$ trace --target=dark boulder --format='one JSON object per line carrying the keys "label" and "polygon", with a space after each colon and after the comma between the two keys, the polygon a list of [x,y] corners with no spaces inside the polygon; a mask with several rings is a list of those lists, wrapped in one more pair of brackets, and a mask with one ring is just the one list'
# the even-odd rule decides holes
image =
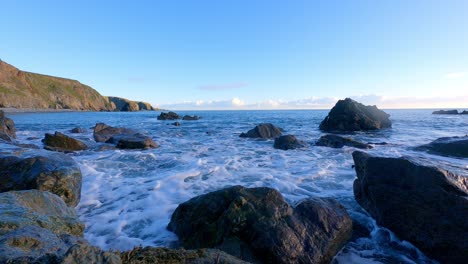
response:
{"label": "dark boulder", "polygon": [[53,135],[48,133],[45,134],[45,138],[41,141],[44,143],[44,148],[51,151],[68,152],[79,151],[88,149],[88,146],[86,144],[79,140],[71,137],[59,132],[55,132]]}
{"label": "dark boulder", "polygon": [[428,151],[430,153],[442,155],[447,156],[459,157],[464,158],[468,158],[468,135],[463,137],[446,137],[440,138],[428,144],[417,147],[416,150]]}
{"label": "dark boulder", "polygon": [[458,175],[440,168],[423,165],[421,160],[410,160],[403,158],[392,158],[374,157],[362,152],[356,151],[353,155],[357,177],[354,183],[354,193],[356,201],[381,225],[396,233],[399,237],[412,243],[426,254],[444,263],[466,263],[468,256],[468,177]]}
{"label": "dark boulder", "polygon": [[159,120],[176,120],[180,119],[180,116],[174,112],[170,112],[166,113],[162,112],[157,118]]}
{"label": "dark boulder", "polygon": [[140,149],[157,148],[158,146],[150,137],[137,133],[135,134],[126,134],[116,135],[110,138],[106,143],[109,143],[116,144],[116,147],[120,149]]}
{"label": "dark boulder", "polygon": [[96,142],[105,142],[109,140],[112,137],[116,135],[123,134],[134,134],[137,132],[131,129],[118,127],[112,127],[107,125],[103,123],[97,123],[94,129],[93,135]]}
{"label": "dark boulder", "polygon": [[5,140],[7,141],[11,141],[11,138],[16,138],[16,130],[15,125],[12,119],[6,117],[3,111],[1,109],[0,112],[0,138]]}
{"label": "dark boulder", "polygon": [[189,249],[204,248],[218,248],[232,255],[251,262],[276,263],[329,263],[334,256],[352,235],[352,222],[344,207],[334,200],[327,198],[312,198],[302,202],[294,208],[288,205],[280,193],[272,188],[246,188],[239,186],[235,186],[196,197],[178,206],[171,218],[168,229],[176,233],[184,246]]}
{"label": "dark boulder", "polygon": [[440,110],[432,112],[432,114],[441,115],[457,115],[458,113],[458,111],[456,110]]}
{"label": "dark boulder", "polygon": [[75,134],[79,133],[83,133],[84,131],[85,130],[79,127],[77,127],[72,129],[71,128],[70,133],[77,133]]}
{"label": "dark boulder", "polygon": [[271,139],[276,138],[282,135],[282,129],[279,128],[270,123],[263,123],[258,125],[254,128],[250,130],[246,133],[242,133],[241,132],[240,137],[249,138],[256,138]]}
{"label": "dark boulder", "polygon": [[83,263],[106,264],[121,264],[122,262],[120,257],[118,254],[111,251],[107,252],[100,249],[98,247],[92,246],[88,243],[77,243],[69,248],[67,252],[60,259],[60,263],[65,264],[79,264]]}
{"label": "dark boulder", "polygon": [[459,114],[464,115],[468,115],[468,111],[466,110],[463,111]]}
{"label": "dark boulder", "polygon": [[322,146],[334,148],[341,148],[344,146],[348,146],[363,149],[369,149],[373,147],[371,145],[355,141],[352,139],[339,136],[335,135],[325,135],[320,137],[320,138],[316,143],[317,146]]}
{"label": "dark boulder", "polygon": [[379,109],[375,106],[366,106],[347,97],[345,100],[339,100],[331,110],[326,118],[320,123],[320,129],[324,131],[361,131],[382,129],[391,127],[391,122],[389,119],[390,115]]}
{"label": "dark boulder", "polygon": [[184,116],[183,116],[182,120],[191,121],[195,121],[200,119],[200,117],[195,115],[194,116],[186,115]]}
{"label": "dark boulder", "polygon": [[275,139],[274,144],[274,148],[278,149],[287,150],[300,148],[305,147],[305,143],[304,142],[299,140],[293,135],[284,135]]}
{"label": "dark boulder", "polygon": [[80,199],[82,179],[82,175],[79,166],[73,159],[66,155],[61,153],[45,153],[41,151],[34,150],[29,152],[23,153],[18,156],[8,155],[0,155],[0,192],[5,192],[13,190],[22,190],[37,189],[43,191],[48,191],[59,196],[70,206],[76,206]]}

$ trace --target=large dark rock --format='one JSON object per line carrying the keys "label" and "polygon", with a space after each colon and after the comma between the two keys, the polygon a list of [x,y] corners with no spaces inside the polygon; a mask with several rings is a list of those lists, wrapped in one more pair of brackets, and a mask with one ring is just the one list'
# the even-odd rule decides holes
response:
{"label": "large dark rock", "polygon": [[30,151],[32,152],[23,153],[18,156],[8,155],[0,155],[0,192],[4,192],[14,190],[22,190],[37,189],[43,191],[48,191],[59,196],[70,206],[76,206],[80,200],[82,179],[82,175],[79,166],[73,159],[62,153],[43,153],[46,151]]}
{"label": "large dark rock", "polygon": [[84,133],[84,129],[79,127],[76,127],[72,129],[71,128],[70,133],[74,133],[76,134],[80,133]]}
{"label": "large dark rock", "polygon": [[375,106],[366,106],[347,97],[345,100],[339,100],[331,110],[326,118],[320,123],[320,129],[324,131],[352,131],[373,130],[387,128],[391,127],[391,122],[389,119],[390,115],[379,109]]}
{"label": "large dark rock", "polygon": [[109,126],[103,123],[97,123],[94,129],[93,135],[96,142],[104,142],[108,141],[111,137],[122,134],[134,134],[138,133],[134,130],[128,128],[114,127]]}
{"label": "large dark rock", "polygon": [[162,112],[157,118],[159,120],[176,120],[180,119],[180,116],[174,112],[170,112],[166,113]]}
{"label": "large dark rock", "polygon": [[464,115],[468,115],[468,111],[466,110],[463,111],[459,114]]}
{"label": "large dark rock", "polygon": [[44,148],[51,151],[68,152],[79,151],[88,149],[88,146],[86,144],[79,140],[71,137],[59,132],[55,132],[53,135],[48,133],[45,134],[45,138],[41,141],[44,143]]}
{"label": "large dark rock", "polygon": [[284,135],[275,139],[274,144],[274,148],[278,149],[287,150],[300,148],[305,147],[305,143],[304,142],[299,140],[293,135]]}
{"label": "large dark rock", "polygon": [[199,196],[179,205],[172,216],[168,228],[177,234],[184,247],[191,249],[202,248],[217,248],[244,260],[252,262],[277,263],[328,263],[352,235],[352,222],[344,207],[334,200],[325,198],[313,198],[302,202],[294,208],[288,205],[278,191],[270,188],[246,188],[239,186],[228,188]]}
{"label": "large dark rock", "polygon": [[457,115],[458,113],[458,111],[456,110],[440,110],[432,112],[432,114],[443,115]]}
{"label": "large dark rock", "polygon": [[392,158],[374,157],[362,152],[356,151],[353,155],[357,177],[354,183],[354,193],[356,201],[375,218],[378,224],[388,228],[401,238],[412,243],[429,256],[434,258],[444,263],[466,263],[468,256],[468,177],[457,175],[443,169],[424,165],[420,161],[401,158]]}
{"label": "large dark rock", "polygon": [[227,263],[232,264],[247,264],[247,263],[222,251],[215,249],[204,249],[194,250],[174,249],[164,248],[144,247],[146,248],[138,247],[129,251],[121,252],[120,255],[123,263],[134,264],[159,263],[176,264],[176,263],[195,264]]}
{"label": "large dark rock", "polygon": [[428,144],[420,146],[415,149],[419,150],[427,151],[430,153],[448,156],[468,158],[468,135],[463,137],[446,137],[440,138]]}
{"label": "large dark rock", "polygon": [[116,144],[116,147],[120,149],[140,149],[157,148],[158,146],[150,137],[137,133],[135,134],[123,134],[114,136],[109,139],[106,143],[111,143]]}
{"label": "large dark rock", "polygon": [[200,119],[200,117],[195,115],[194,116],[186,115],[184,116],[183,116],[182,120],[191,121],[195,121]]}
{"label": "large dark rock", "polygon": [[371,145],[355,141],[352,139],[339,136],[335,135],[325,135],[320,137],[320,138],[316,143],[317,146],[324,146],[334,148],[341,148],[344,146],[348,146],[363,149],[369,149],[373,147]]}
{"label": "large dark rock", "polygon": [[279,128],[270,123],[263,123],[258,125],[254,128],[250,130],[246,133],[242,133],[241,132],[240,137],[253,138],[260,138],[269,139],[276,138],[282,135],[282,130]]}
{"label": "large dark rock", "polygon": [[12,119],[6,117],[3,111],[1,109],[0,112],[0,138],[5,140],[7,141],[11,141],[11,138],[16,138],[16,130],[15,125]]}

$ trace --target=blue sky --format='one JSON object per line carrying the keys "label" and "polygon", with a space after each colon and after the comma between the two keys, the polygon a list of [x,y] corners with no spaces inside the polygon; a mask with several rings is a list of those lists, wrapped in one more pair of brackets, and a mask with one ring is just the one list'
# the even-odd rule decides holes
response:
{"label": "blue sky", "polygon": [[327,108],[337,99],[351,96],[362,101],[387,107],[468,107],[468,0],[357,1],[346,0],[308,1],[203,1],[24,1],[2,1],[0,12],[0,58],[23,70],[76,79],[95,88],[102,94],[148,101],[154,105],[179,108],[209,109],[230,108]]}

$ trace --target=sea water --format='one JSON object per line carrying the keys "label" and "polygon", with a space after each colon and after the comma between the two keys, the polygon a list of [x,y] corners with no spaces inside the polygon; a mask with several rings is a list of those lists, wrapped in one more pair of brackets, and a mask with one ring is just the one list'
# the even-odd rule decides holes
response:
{"label": "sea water", "polygon": [[[357,149],[349,147],[339,149],[313,146],[317,139],[324,134],[317,128],[328,112],[324,110],[302,110],[298,111],[203,111],[178,113],[203,116],[199,121],[180,121],[181,127],[172,126],[172,121],[157,121],[158,112],[117,112],[17,113],[8,115],[16,122],[19,143],[32,143],[42,146],[41,140],[45,134],[60,131],[66,133],[75,126],[85,128],[85,133],[73,135],[83,140],[93,142],[92,128],[98,121],[113,126],[133,128],[145,132],[159,144],[160,148],[145,150],[127,150],[85,151],[69,154],[79,163],[83,176],[81,200],[77,208],[80,219],[86,224],[85,237],[89,242],[104,249],[128,250],[136,246],[178,246],[177,236],[166,229],[172,214],[179,204],[193,197],[233,185],[242,185],[248,187],[270,187],[279,190],[288,202],[293,205],[309,197],[332,197],[340,201],[347,209],[356,224],[369,230],[370,235],[350,241],[334,259],[335,263],[433,263],[409,242],[399,240],[392,232],[379,226],[354,200],[352,186],[356,176],[351,153]],[[468,115],[431,115],[431,110],[388,110],[393,124],[392,128],[378,131],[353,133],[345,135],[362,142],[387,143],[383,145],[377,144],[368,153],[385,156],[423,156],[436,162],[457,166],[466,172],[468,168],[468,160],[442,157],[414,151],[414,147],[444,136],[462,136],[468,133]],[[284,134],[292,134],[307,143],[306,148],[286,151],[273,149],[273,140],[262,140],[239,138],[239,134],[247,131],[260,123],[271,123],[284,129]]]}

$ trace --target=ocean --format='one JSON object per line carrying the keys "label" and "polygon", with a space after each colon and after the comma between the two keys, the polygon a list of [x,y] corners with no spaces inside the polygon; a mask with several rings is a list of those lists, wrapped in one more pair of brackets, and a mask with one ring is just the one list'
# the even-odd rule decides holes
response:
{"label": "ocean", "polygon": [[[82,221],[86,224],[85,237],[89,242],[104,249],[128,250],[136,246],[177,246],[177,236],[166,229],[172,213],[179,204],[195,196],[233,185],[242,185],[248,187],[271,187],[280,191],[291,205],[312,196],[336,198],[346,207],[354,222],[370,232],[369,236],[351,240],[334,259],[334,263],[434,263],[407,241],[400,241],[392,232],[379,226],[354,200],[352,185],[356,177],[351,154],[356,149],[349,147],[338,149],[314,146],[315,142],[323,133],[317,128],[329,110],[289,110],[284,111],[178,111],[182,115],[200,115],[202,119],[195,121],[180,121],[180,127],[170,125],[175,121],[160,121],[156,118],[159,112],[76,112],[54,113],[11,113],[7,115],[15,121],[19,143],[32,143],[40,146],[45,133],[66,132],[75,127],[85,128],[85,133],[72,135],[87,141],[93,141],[92,127],[100,121],[112,126],[126,127],[146,132],[159,144],[159,148],[147,150],[129,150],[85,151],[69,154],[79,163],[83,176],[82,196],[77,211]],[[421,156],[440,163],[448,163],[462,168],[468,173],[468,160],[437,156],[412,150],[417,146],[445,136],[462,136],[468,133],[468,115],[431,115],[432,110],[386,110],[391,116],[392,128],[379,131],[350,133],[345,135],[362,142],[381,143],[374,146],[368,153],[384,156]],[[273,149],[273,140],[260,140],[239,138],[239,134],[249,130],[259,123],[271,123],[284,129],[284,134],[292,134],[307,143],[306,148],[286,151]]]}

